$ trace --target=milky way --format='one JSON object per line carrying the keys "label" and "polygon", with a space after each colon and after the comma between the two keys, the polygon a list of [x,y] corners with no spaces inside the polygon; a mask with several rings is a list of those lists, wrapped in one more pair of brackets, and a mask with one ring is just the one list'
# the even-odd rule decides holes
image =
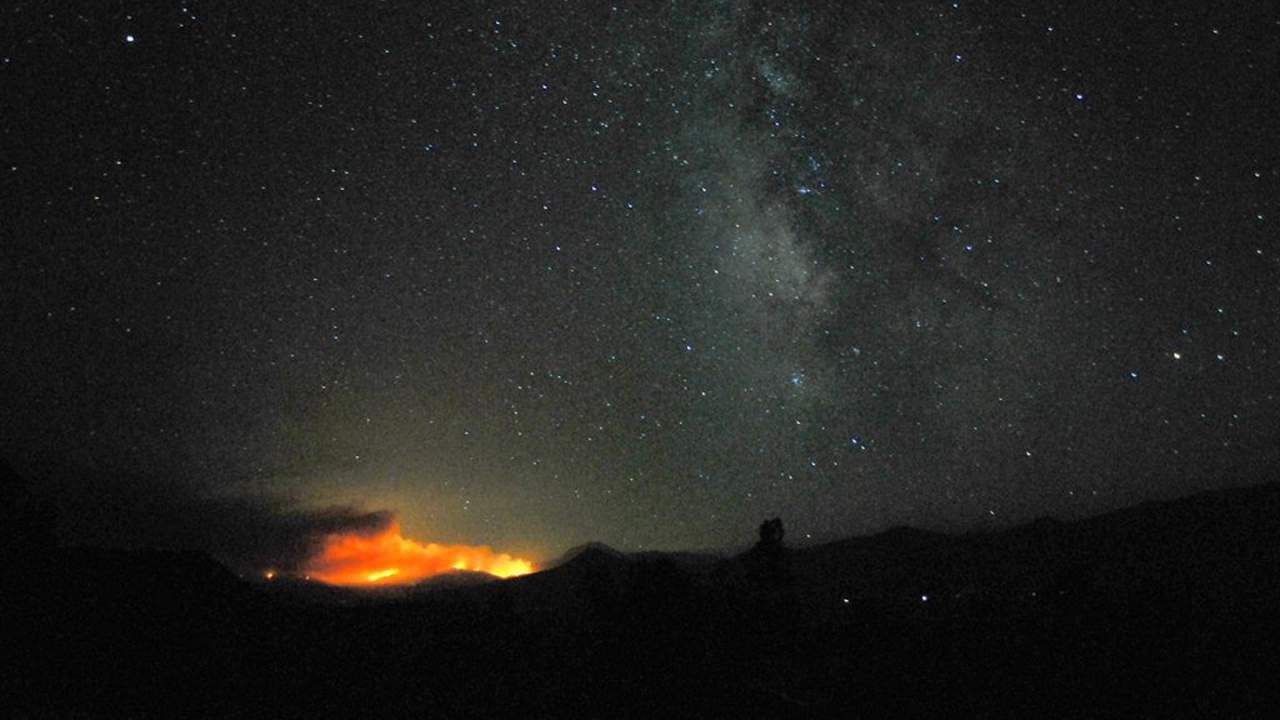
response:
{"label": "milky way", "polygon": [[1280,159],[1273,133],[1280,59],[1275,10],[1148,3],[1089,9],[1046,3],[506,3],[443,11],[430,3],[331,3],[267,8],[195,2],[173,7],[6,9],[4,169],[6,346],[4,452],[60,495],[67,533],[125,523],[141,487],[304,514],[330,506],[397,513],[406,536],[545,557],[586,539],[632,548],[729,547],[748,542],[760,518],[782,515],[797,542],[905,524],[956,529],[997,525],[1043,514],[1072,515],[1259,478],[1276,459]]}

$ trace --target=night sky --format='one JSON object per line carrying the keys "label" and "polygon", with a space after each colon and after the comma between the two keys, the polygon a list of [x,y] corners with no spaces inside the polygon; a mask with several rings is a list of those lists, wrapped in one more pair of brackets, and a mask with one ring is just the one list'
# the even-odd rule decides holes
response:
{"label": "night sky", "polygon": [[0,10],[3,398],[0,450],[56,503],[64,542],[188,544],[244,558],[299,527],[398,515],[407,538],[480,544],[544,559],[590,539],[633,550],[744,546],[763,517],[781,516],[794,543],[910,525],[954,530],[998,526],[1047,514],[1065,517],[1271,477],[1280,433],[1280,11],[1273,3],[843,2],[181,2],[14,2]]}

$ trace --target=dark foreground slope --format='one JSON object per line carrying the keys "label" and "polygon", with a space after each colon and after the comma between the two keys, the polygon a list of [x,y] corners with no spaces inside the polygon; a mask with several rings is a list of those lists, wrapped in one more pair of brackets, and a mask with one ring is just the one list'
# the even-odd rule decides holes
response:
{"label": "dark foreground slope", "polygon": [[54,549],[28,541],[6,574],[5,637],[3,690],[18,716],[529,717],[859,717],[912,716],[1106,717],[1247,716],[1261,713],[1280,664],[1276,611],[1280,596],[1280,486],[1267,485],[1142,506],[1075,523],[1042,521],[996,534],[949,536],[903,530],[780,554],[751,553],[717,563],[700,556],[627,555],[592,545],[548,571],[512,581],[474,585],[377,604],[307,604],[238,579],[200,555]]}

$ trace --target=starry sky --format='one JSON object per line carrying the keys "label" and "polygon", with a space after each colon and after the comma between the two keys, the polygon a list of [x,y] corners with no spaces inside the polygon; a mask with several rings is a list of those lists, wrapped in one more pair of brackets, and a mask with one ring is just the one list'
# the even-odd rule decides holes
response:
{"label": "starry sky", "polygon": [[628,549],[723,548],[749,543],[762,517],[783,516],[790,540],[803,543],[906,524],[941,529],[983,528],[1050,514],[1065,517],[1271,477],[1280,433],[1280,142],[1280,10],[1268,3],[1115,2],[258,2],[166,2],[11,2],[0,11],[3,246],[0,451],[59,503],[63,539],[103,543],[137,528],[222,552],[282,516],[295,525],[397,515],[407,537],[482,544],[543,559],[589,539]]}

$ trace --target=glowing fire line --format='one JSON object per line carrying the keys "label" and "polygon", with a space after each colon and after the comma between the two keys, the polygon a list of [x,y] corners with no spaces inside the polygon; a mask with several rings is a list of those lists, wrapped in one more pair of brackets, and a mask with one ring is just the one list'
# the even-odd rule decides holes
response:
{"label": "glowing fire line", "polygon": [[383,530],[372,533],[346,532],[327,535],[317,551],[302,570],[310,577],[328,584],[350,586],[368,586],[410,584],[438,574],[458,570],[483,572],[504,578],[527,574],[535,570],[532,562],[503,553],[496,553],[486,546],[444,545],[433,543],[423,544],[403,537],[398,522],[393,522]]}

